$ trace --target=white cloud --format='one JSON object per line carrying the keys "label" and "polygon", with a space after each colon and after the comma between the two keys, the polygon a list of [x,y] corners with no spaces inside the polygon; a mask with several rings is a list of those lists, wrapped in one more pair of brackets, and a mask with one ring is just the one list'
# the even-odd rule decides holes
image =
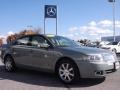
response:
{"label": "white cloud", "polygon": [[11,35],[15,34],[14,33],[13,31],[10,31],[6,34]]}
{"label": "white cloud", "polygon": [[113,25],[113,22],[109,20],[103,20],[99,22],[98,21],[98,25],[100,25],[102,27],[109,27]]}
{"label": "white cloud", "polygon": [[74,35],[72,34],[68,34],[68,37],[74,37]]}
{"label": "white cloud", "polygon": [[[63,36],[73,39],[71,40],[76,40],[76,41],[80,39],[88,39],[84,36],[82,36],[78,33],[73,34],[75,33],[71,34],[68,34]],[[75,36],[75,34],[76,34],[76,35]]]}
{"label": "white cloud", "polygon": [[116,21],[115,24],[116,24],[116,28],[120,28],[120,21]]}
{"label": "white cloud", "polygon": [[14,34],[14,32],[12,31],[10,31],[5,34],[7,35],[4,35],[0,34],[0,38],[3,38],[3,43],[6,44],[7,42],[6,43],[7,36]]}
{"label": "white cloud", "polygon": [[0,34],[0,38],[7,38],[5,36]]}
{"label": "white cloud", "polygon": [[78,27],[72,27],[68,30],[71,32],[77,31],[78,29]]}
{"label": "white cloud", "polygon": [[91,36],[100,36],[101,34],[110,35],[112,34],[112,31],[108,29],[104,29],[100,27],[92,26],[85,26],[87,27],[83,26],[85,27],[81,27],[79,31],[83,34],[85,34]]}
{"label": "white cloud", "polygon": [[[113,21],[108,20],[104,20],[99,22],[98,21],[98,25],[100,25],[102,27],[112,27],[113,25]],[[115,26],[116,28],[120,28],[120,21],[115,21]]]}
{"label": "white cloud", "polygon": [[[113,23],[113,22],[109,20],[103,20],[96,22],[97,21],[92,21],[90,22],[86,25],[78,27],[77,26],[73,27],[72,27],[67,31],[69,31],[68,35],[69,34],[68,36],[72,37],[72,39],[78,39],[82,38],[93,39],[98,39],[99,37],[99,40],[101,36],[109,36],[113,35],[113,29],[112,31]],[[120,29],[120,21],[115,21],[116,27],[116,31]]]}
{"label": "white cloud", "polygon": [[91,26],[96,26],[98,24],[94,21],[92,21],[88,24]]}
{"label": "white cloud", "polygon": [[6,44],[6,36],[5,35],[1,35],[0,33],[0,38],[4,39],[3,40],[3,43]]}

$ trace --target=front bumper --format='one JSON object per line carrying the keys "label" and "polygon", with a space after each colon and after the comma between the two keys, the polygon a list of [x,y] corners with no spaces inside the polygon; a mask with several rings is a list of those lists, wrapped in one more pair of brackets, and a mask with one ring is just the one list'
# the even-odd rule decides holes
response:
{"label": "front bumper", "polygon": [[96,62],[97,63],[93,62],[95,63],[87,62],[77,62],[80,74],[81,78],[101,78],[105,76],[110,73],[115,72],[118,68],[119,70],[120,65],[118,61],[114,62],[102,62],[98,63]]}

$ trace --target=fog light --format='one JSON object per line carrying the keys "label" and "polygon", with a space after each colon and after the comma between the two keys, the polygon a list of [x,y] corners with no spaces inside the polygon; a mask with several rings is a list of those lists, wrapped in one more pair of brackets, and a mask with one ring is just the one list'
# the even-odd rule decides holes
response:
{"label": "fog light", "polygon": [[104,74],[103,71],[95,71],[95,75],[103,75]]}

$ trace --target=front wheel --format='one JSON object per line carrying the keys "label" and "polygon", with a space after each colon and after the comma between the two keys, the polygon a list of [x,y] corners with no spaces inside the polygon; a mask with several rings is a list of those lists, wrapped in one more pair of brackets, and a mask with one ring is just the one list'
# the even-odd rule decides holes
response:
{"label": "front wheel", "polygon": [[15,70],[15,65],[11,56],[7,56],[6,58],[5,56],[5,64],[4,62],[5,66],[6,71],[11,72]]}
{"label": "front wheel", "polygon": [[62,82],[67,83],[71,83],[75,82],[78,78],[79,76],[79,72],[77,67],[73,62],[69,61],[61,61],[58,66],[57,69],[57,74],[61,81],[62,79]]}

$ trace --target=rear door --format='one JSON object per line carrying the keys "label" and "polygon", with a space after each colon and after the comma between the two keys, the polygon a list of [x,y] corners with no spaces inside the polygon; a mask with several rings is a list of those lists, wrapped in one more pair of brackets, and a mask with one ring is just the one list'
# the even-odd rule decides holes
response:
{"label": "rear door", "polygon": [[21,65],[30,65],[30,60],[31,52],[30,54],[31,50],[31,47],[29,43],[30,41],[30,37],[28,36],[24,36],[26,37],[23,37],[17,40],[15,44],[15,45],[12,46],[12,50],[14,59],[16,64]]}

